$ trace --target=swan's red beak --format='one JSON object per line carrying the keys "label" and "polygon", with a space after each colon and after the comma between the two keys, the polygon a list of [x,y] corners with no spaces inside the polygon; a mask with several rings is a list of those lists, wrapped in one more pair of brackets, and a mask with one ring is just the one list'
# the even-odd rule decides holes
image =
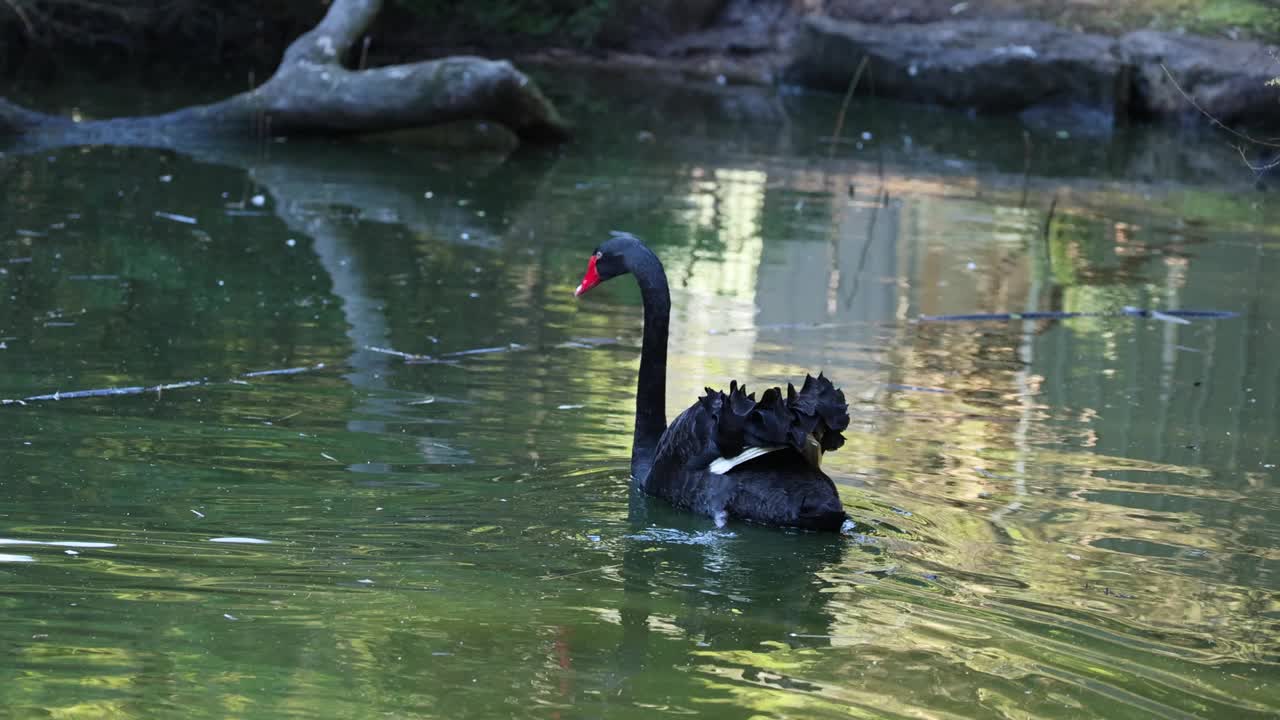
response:
{"label": "swan's red beak", "polygon": [[601,279],[596,268],[597,256],[593,255],[589,260],[587,269],[581,282],[575,291],[575,297],[580,296],[588,291],[600,283]]}

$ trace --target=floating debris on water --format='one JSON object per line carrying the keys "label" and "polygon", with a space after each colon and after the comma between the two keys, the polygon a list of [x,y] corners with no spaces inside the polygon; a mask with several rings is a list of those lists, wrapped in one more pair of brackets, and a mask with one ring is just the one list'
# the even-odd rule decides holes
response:
{"label": "floating debris on water", "polygon": [[292,375],[325,368],[325,363],[317,363],[316,365],[310,366],[303,366],[279,369],[256,371],[244,373],[241,377],[260,377],[280,375]]}
{"label": "floating debris on water", "polygon": [[559,348],[589,349],[609,345],[615,345],[620,344],[619,339],[610,337],[575,337],[567,341],[560,343],[554,347]]}
{"label": "floating debris on water", "polygon": [[[1151,319],[1156,319],[1171,323],[1188,325],[1192,322],[1185,318],[1151,309],[1150,314]],[[1126,308],[1126,311],[1143,312],[1134,308]]]}
{"label": "floating debris on water", "polygon": [[982,321],[1037,320],[1045,319],[1052,320],[1086,317],[1137,317],[1157,319],[1182,324],[1189,324],[1189,319],[1226,319],[1238,317],[1240,313],[1233,311],[1199,310],[1149,310],[1126,306],[1120,312],[1090,312],[1044,311],[999,313],[983,313],[940,315],[921,315],[917,318],[922,322],[959,322]]}
{"label": "floating debris on water", "polygon": [[85,541],[46,541],[0,538],[0,545],[47,546],[85,548],[110,548],[119,547],[114,543],[97,542]]}
{"label": "floating debris on water", "polygon": [[443,353],[441,357],[459,357],[472,355],[487,354],[523,350],[528,347],[517,343],[510,343],[505,346],[499,346],[487,347]]}
{"label": "floating debris on water", "polygon": [[430,360],[432,356],[409,353],[393,349],[374,346],[364,346],[364,349],[373,352],[396,356],[408,360]]}
{"label": "floating debris on water", "polygon": [[154,213],[155,217],[169,220],[185,224],[197,224],[197,219],[193,217],[161,211],[155,211]]}

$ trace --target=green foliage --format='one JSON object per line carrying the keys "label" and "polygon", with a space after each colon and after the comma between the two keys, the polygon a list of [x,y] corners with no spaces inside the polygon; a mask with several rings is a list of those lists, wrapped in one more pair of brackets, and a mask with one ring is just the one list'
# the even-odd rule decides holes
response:
{"label": "green foliage", "polygon": [[454,34],[466,37],[483,37],[495,35],[541,41],[564,41],[583,46],[591,45],[608,19],[614,0],[477,0],[465,3],[457,3],[452,0],[398,0],[401,5],[433,22],[449,28]]}
{"label": "green foliage", "polygon": [[974,7],[996,8],[1014,4],[1020,14],[1091,32],[1117,35],[1143,28],[1166,30],[1182,29],[1211,36],[1234,36],[1241,35],[1266,41],[1280,38],[1280,0],[1107,0],[1103,2],[1063,2],[1059,0],[1022,0],[1016,3],[1009,3],[1002,0],[972,0],[970,14]]}
{"label": "green foliage", "polygon": [[1193,14],[1189,14],[1183,18],[1189,29],[1210,33],[1220,33],[1237,27],[1250,33],[1267,37],[1275,37],[1280,34],[1280,15],[1275,2],[1268,0],[1209,0]]}

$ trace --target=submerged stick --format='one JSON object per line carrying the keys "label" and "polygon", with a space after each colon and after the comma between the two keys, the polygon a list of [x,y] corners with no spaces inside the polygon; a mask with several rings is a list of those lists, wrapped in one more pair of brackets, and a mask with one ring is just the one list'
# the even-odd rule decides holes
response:
{"label": "submerged stick", "polygon": [[864,55],[861,60],[852,77],[849,85],[836,118],[835,126],[832,133],[832,143],[831,152],[834,153],[835,143],[839,143],[839,138],[842,132],[848,107],[855,92],[860,79],[869,61],[869,55]]}
{"label": "submerged stick", "polygon": [[957,314],[949,315],[920,315],[918,319],[922,322],[960,322],[1026,320],[1049,319],[1067,319],[1081,317],[1136,317],[1156,319],[1182,324],[1187,323],[1189,319],[1226,319],[1238,317],[1240,313],[1233,311],[1199,310],[1153,310],[1127,307],[1118,312],[1083,312],[1049,311]]}
{"label": "submerged stick", "polygon": [[100,397],[134,396],[154,392],[158,394],[164,391],[201,386],[209,386],[221,384],[245,384],[242,379],[278,375],[290,375],[319,370],[327,367],[323,362],[313,366],[309,366],[248,372],[236,376],[226,381],[211,381],[207,379],[199,379],[147,386],[133,386],[69,391],[29,396],[19,399],[0,399],[0,405],[25,405],[29,403]]}
{"label": "submerged stick", "polygon": [[[310,366],[302,366],[244,372],[224,381],[212,381],[206,378],[149,386],[133,386],[69,391],[35,395],[17,399],[0,399],[0,405],[23,405],[34,402],[100,397],[132,396],[153,392],[159,393],[168,390],[222,384],[247,384],[246,379],[299,374],[324,369],[325,362]],[[432,363],[455,365],[460,364],[460,359],[472,356],[532,350],[531,346],[515,343],[504,345],[461,350],[445,353],[437,357],[411,353],[375,346],[364,346],[363,350],[399,357],[407,364]],[[557,347],[593,348],[617,342],[611,338],[576,338]]]}
{"label": "submerged stick", "polygon": [[550,574],[545,574],[539,577],[540,580],[556,580],[584,574],[603,571],[617,568],[622,566],[622,562],[614,564],[591,568],[584,570],[554,575]]}

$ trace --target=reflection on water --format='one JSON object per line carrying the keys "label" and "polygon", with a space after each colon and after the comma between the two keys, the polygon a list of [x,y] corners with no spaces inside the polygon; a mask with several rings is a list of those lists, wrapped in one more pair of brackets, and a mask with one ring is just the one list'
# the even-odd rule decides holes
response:
{"label": "reflection on water", "polygon": [[[1146,151],[1171,145],[1156,133],[1083,144],[1034,138],[948,115],[865,107],[865,146],[824,143],[832,108],[824,101],[786,100],[787,125],[735,117],[753,97],[701,95],[631,104],[618,88],[618,115],[590,115],[585,138],[555,154],[482,159],[403,146],[278,145],[192,151],[67,148],[4,156],[0,243],[0,398],[133,386],[151,389],[126,396],[29,401],[0,407],[6,445],[0,521],[4,706],[16,717],[652,717],[658,713],[743,717],[1263,717],[1280,711],[1280,563],[1278,290],[1264,280],[1280,267],[1279,215],[1258,195],[1224,181],[1202,183],[1217,147],[1181,140],[1180,161]],[[707,385],[777,383],[821,369],[843,383],[855,412],[847,446],[827,459],[858,528],[842,538],[710,523],[627,493],[631,403],[639,342],[639,293],[621,282],[580,303],[570,293],[588,251],[613,228],[643,235],[663,255],[673,286],[670,404],[682,408]],[[989,322],[919,322],[920,315],[1074,311],[1098,316]],[[1123,308],[1235,310],[1236,318],[1178,320],[1117,315]]]}

